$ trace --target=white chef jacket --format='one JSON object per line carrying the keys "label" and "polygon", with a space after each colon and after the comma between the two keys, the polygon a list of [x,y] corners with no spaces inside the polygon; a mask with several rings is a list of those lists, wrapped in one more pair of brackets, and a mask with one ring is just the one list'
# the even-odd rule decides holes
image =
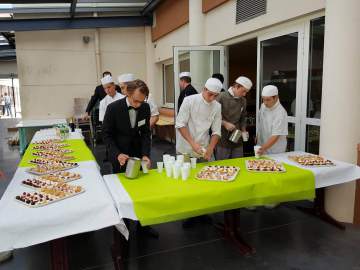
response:
{"label": "white chef jacket", "polygon": [[266,154],[273,154],[282,153],[286,152],[287,142],[288,129],[287,112],[278,100],[277,102],[272,108],[268,108],[262,103],[259,113],[259,120],[258,137],[257,135],[259,145],[263,145],[272,136],[280,136],[278,140],[271,148],[266,151]]}
{"label": "white chef jacket", "polygon": [[158,107],[157,106],[151,94],[150,93],[146,101],[149,104],[150,108],[151,116],[155,116],[159,115]]}
{"label": "white chef jacket", "polygon": [[[176,123],[175,127],[178,129],[183,127],[187,128],[194,141],[206,149],[209,144],[210,140],[209,130],[211,127],[212,135],[216,135],[221,136],[221,105],[216,101],[209,103],[205,101],[201,93],[186,97],[183,102],[176,118]],[[176,142],[176,151],[182,153],[187,153],[197,158],[199,155],[195,153],[189,143],[183,138],[179,132]]]}
{"label": "white chef jacket", "polygon": [[117,100],[124,98],[125,96],[117,92],[116,92],[114,96],[114,97],[107,95],[100,101],[99,110],[99,121],[101,121],[102,122],[104,118],[106,110],[108,105]]}

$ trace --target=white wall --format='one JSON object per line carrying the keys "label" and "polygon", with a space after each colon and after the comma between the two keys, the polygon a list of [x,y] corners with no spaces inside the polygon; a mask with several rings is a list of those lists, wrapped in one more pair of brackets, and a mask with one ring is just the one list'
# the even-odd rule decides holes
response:
{"label": "white wall", "polygon": [[[78,97],[90,98],[97,83],[97,76],[94,39],[95,35],[95,29],[87,29],[83,30],[65,30],[22,32],[16,32],[17,55],[18,71],[20,83],[22,110],[23,118],[48,118],[69,117],[73,115],[73,98]],[[100,46],[101,72],[106,69],[112,71],[115,77],[122,73],[132,72],[141,78],[146,79],[145,55],[145,44],[144,27],[134,28],[100,29]],[[87,44],[83,43],[82,36],[89,36],[91,41]]]}

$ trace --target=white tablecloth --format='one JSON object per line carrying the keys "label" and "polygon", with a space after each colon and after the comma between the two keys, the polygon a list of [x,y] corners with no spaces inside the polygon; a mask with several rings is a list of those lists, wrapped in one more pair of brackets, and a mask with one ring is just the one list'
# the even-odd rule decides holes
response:
{"label": "white tablecloth", "polygon": [[316,188],[326,187],[343,183],[350,182],[355,180],[360,179],[360,168],[356,165],[344,162],[331,159],[330,160],[334,162],[336,166],[320,167],[316,167],[302,166],[288,158],[289,155],[302,155],[308,153],[298,151],[294,152],[290,152],[281,154],[269,155],[269,157],[278,161],[282,162],[299,167],[300,168],[311,170],[315,174]]}
{"label": "white tablecloth", "polygon": [[[31,141],[32,142],[49,139],[59,138],[56,134],[56,130],[52,128],[48,129],[44,129],[36,132],[33,137]],[[82,133],[75,131],[76,132],[71,132],[69,133],[69,137],[66,139],[84,139]]]}
{"label": "white tablecloth", "polygon": [[98,169],[98,164],[94,161],[88,161],[84,162],[79,162],[79,167],[70,170],[81,174],[82,178],[70,183],[82,185],[86,191],[82,194],[73,197],[44,207],[34,208],[29,208],[19,203],[15,200],[15,196],[25,191],[32,191],[31,189],[21,185],[21,181],[33,175],[26,173],[23,167],[18,168],[12,180],[0,201],[0,252],[33,245],[59,238],[84,232],[92,231],[115,225],[123,234],[127,239],[128,233],[125,225],[115,207],[112,199],[105,185]]}
{"label": "white tablecloth", "polygon": [[35,119],[30,119],[26,120],[23,120],[19,122],[16,126],[16,127],[20,128],[27,127],[34,127],[51,126],[59,124],[67,124],[67,123],[66,119],[43,119],[39,120]]}
{"label": "white tablecloth", "polygon": [[[273,155],[269,155],[269,157],[279,161],[305,169],[311,170],[314,174],[316,188],[320,188],[334,185],[349,182],[360,179],[360,168],[353,164],[332,160],[337,165],[332,167],[311,168],[302,166],[288,159],[288,155],[303,154],[308,154],[303,152],[288,152],[288,153]],[[105,175],[104,180],[112,196],[119,213],[122,218],[127,218],[135,220],[138,220],[134,208],[133,201],[115,174]]]}

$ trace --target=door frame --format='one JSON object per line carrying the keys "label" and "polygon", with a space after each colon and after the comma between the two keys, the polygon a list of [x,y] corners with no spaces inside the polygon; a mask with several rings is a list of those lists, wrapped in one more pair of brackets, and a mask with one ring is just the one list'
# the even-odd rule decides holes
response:
{"label": "door frame", "polygon": [[308,88],[309,62],[310,40],[310,24],[312,20],[323,16],[317,16],[300,22],[279,28],[279,26],[269,29],[261,34],[258,35],[257,43],[257,88],[256,111],[256,118],[257,130],[258,128],[261,90],[261,65],[262,61],[261,42],[267,40],[289,34],[296,32],[298,33],[297,62],[296,83],[296,107],[295,116],[288,116],[288,123],[292,123],[295,124],[295,137],[294,150],[298,150],[305,151],[306,143],[306,130],[308,125],[320,126],[320,119],[311,118],[307,118]]}
{"label": "door frame", "polygon": [[174,80],[175,98],[174,102],[175,114],[176,115],[178,110],[177,105],[177,100],[180,93],[180,89],[178,81],[179,75],[179,56],[181,51],[189,51],[187,52],[196,51],[219,51],[220,55],[220,63],[225,63],[222,65],[220,64],[220,73],[222,73],[225,79],[226,77],[227,79],[227,70],[228,72],[226,57],[225,55],[226,51],[225,46],[220,46],[216,45],[218,46],[173,46],[173,58],[174,76]]}

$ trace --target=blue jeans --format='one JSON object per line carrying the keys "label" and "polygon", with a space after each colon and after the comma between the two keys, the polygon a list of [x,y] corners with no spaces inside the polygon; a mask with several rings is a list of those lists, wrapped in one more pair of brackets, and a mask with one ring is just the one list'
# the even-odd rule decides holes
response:
{"label": "blue jeans", "polygon": [[5,104],[5,111],[8,116],[12,116],[11,105],[12,104]]}

